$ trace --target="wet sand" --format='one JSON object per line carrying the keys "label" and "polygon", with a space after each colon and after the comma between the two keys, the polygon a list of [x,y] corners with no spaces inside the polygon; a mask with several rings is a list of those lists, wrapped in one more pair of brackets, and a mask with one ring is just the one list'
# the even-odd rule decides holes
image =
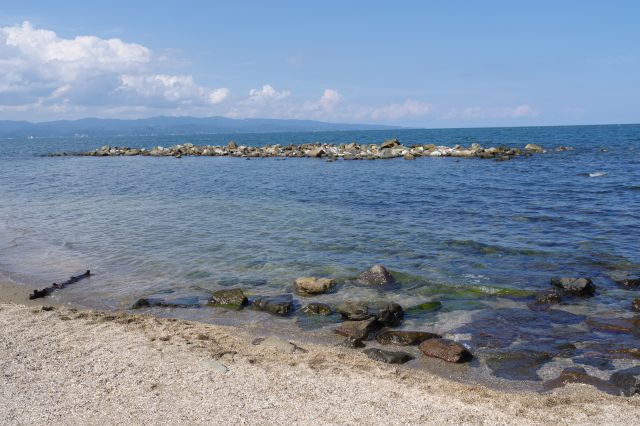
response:
{"label": "wet sand", "polygon": [[123,313],[78,310],[64,305],[43,311],[46,299],[25,304],[24,286],[0,285],[0,372],[0,416],[5,424],[269,424],[289,422],[297,424],[579,424],[632,424],[640,422],[640,397],[625,398],[607,395],[587,385],[573,384],[546,394],[495,391],[482,386],[463,384],[422,371],[374,362],[358,351],[305,342],[293,353],[271,346],[252,344],[253,336],[238,328]]}

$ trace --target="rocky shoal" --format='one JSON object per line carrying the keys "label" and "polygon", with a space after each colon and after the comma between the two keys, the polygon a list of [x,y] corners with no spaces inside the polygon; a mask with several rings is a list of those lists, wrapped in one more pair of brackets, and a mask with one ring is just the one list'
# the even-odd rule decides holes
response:
{"label": "rocky shoal", "polygon": [[[108,156],[132,156],[173,157],[180,158],[184,156],[223,156],[247,158],[261,158],[274,157],[278,158],[297,157],[323,158],[330,161],[338,159],[351,160],[365,160],[401,158],[409,160],[424,156],[431,157],[454,157],[492,159],[498,161],[508,160],[514,157],[531,155],[548,152],[540,146],[535,144],[527,144],[524,148],[500,146],[496,147],[484,147],[476,142],[465,148],[459,145],[452,146],[438,146],[431,144],[403,146],[398,139],[389,139],[380,144],[359,144],[354,142],[346,144],[329,144],[317,143],[281,145],[249,146],[239,145],[233,141],[224,146],[203,145],[199,146],[189,143],[165,147],[160,146],[148,148],[113,147],[106,145],[91,151],[76,153],[59,153],[51,155],[58,156],[70,155],[103,157]],[[564,151],[571,148],[561,147],[555,150]]]}

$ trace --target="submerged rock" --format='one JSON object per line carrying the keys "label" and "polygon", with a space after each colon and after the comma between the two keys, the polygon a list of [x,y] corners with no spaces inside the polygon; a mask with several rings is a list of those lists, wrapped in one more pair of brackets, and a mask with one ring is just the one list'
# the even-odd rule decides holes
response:
{"label": "submerged rock", "polygon": [[516,380],[539,381],[541,380],[537,372],[541,366],[550,361],[552,357],[549,353],[530,350],[523,351],[519,350],[510,351],[508,350],[490,354],[485,359],[486,364],[495,376],[511,380]]}
{"label": "submerged rock", "polygon": [[461,344],[452,340],[441,338],[434,338],[432,339],[428,339],[422,342],[419,347],[422,353],[427,356],[437,358],[454,363],[461,363],[470,361],[473,357],[470,351]]}
{"label": "submerged rock", "polygon": [[640,394],[640,366],[618,371],[613,373],[610,380],[619,390],[622,395],[629,396],[636,394]]}
{"label": "submerged rock", "polygon": [[240,309],[247,304],[248,300],[241,288],[235,288],[233,289],[226,289],[215,291],[212,296],[208,303],[212,306],[222,307],[227,308],[239,310]]}
{"label": "submerged rock", "polygon": [[379,286],[390,285],[395,283],[395,279],[383,265],[379,264],[373,266],[359,275],[358,280],[359,283],[367,285]]}
{"label": "submerged rock", "polygon": [[615,389],[613,385],[599,378],[589,375],[583,367],[570,367],[569,368],[565,368],[557,378],[545,382],[543,386],[545,390],[550,390],[564,386],[570,383],[579,383],[593,386],[600,390],[610,393],[614,393]]}
{"label": "submerged rock", "polygon": [[536,303],[541,304],[557,304],[561,302],[561,295],[556,291],[551,291],[543,293],[537,295],[536,298]]}
{"label": "submerged rock", "polygon": [[335,286],[335,280],[327,278],[305,277],[300,277],[295,280],[294,287],[295,292],[301,295],[314,295],[326,293],[331,291]]}
{"label": "submerged rock", "polygon": [[400,346],[418,345],[427,339],[438,338],[442,338],[442,336],[434,333],[415,331],[402,331],[391,330],[380,333],[376,338],[377,342],[384,345],[402,345]]}
{"label": "submerged rock", "polygon": [[302,312],[308,315],[317,315],[326,316],[331,315],[333,311],[329,305],[322,303],[313,302],[315,303],[310,303],[303,308],[302,307]]}
{"label": "submerged rock", "polygon": [[169,308],[200,308],[201,306],[197,298],[188,298],[179,298],[172,300],[168,300],[160,298],[140,298],[132,305],[131,309],[136,309],[156,307]]}
{"label": "submerged rock", "polygon": [[563,277],[556,277],[551,279],[551,285],[569,294],[588,297],[594,295],[596,288],[591,279],[584,277],[579,278]]}
{"label": "submerged rock", "polygon": [[337,327],[334,331],[338,334],[356,339],[364,340],[368,340],[371,334],[379,328],[379,325],[374,318],[371,318],[358,321],[345,321]]}
{"label": "submerged rock", "polygon": [[339,344],[339,346],[341,346],[353,349],[362,348],[366,346],[362,341],[362,339],[357,339],[353,337],[347,337],[344,341]]}
{"label": "submerged rock", "polygon": [[411,314],[424,313],[436,312],[442,308],[442,303],[438,301],[430,301],[432,302],[427,302],[417,305],[411,307],[405,310],[406,312]]}
{"label": "submerged rock", "polygon": [[536,144],[530,143],[525,146],[525,150],[528,151],[540,153],[544,152],[544,149],[540,146]]}
{"label": "submerged rock", "polygon": [[637,298],[632,301],[632,310],[638,312],[640,312],[640,298]]}
{"label": "submerged rock", "polygon": [[613,280],[621,287],[629,289],[633,289],[640,288],[640,276],[627,274],[616,278]]}
{"label": "submerged rock", "polygon": [[369,358],[378,361],[391,364],[403,364],[415,358],[413,356],[405,352],[399,352],[389,351],[375,348],[371,348],[363,351]]}
{"label": "submerged rock", "polygon": [[281,316],[285,316],[289,314],[293,311],[293,300],[291,294],[284,294],[286,295],[270,296],[262,296],[258,297],[252,301],[252,306],[254,309]]}

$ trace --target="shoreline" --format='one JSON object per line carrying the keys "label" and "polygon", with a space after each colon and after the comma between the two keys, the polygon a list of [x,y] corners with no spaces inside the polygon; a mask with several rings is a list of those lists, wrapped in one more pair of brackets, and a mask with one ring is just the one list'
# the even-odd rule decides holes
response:
{"label": "shoreline", "polygon": [[421,370],[375,362],[359,351],[332,346],[271,337],[256,345],[253,333],[236,326],[222,326],[146,315],[78,309],[63,305],[42,309],[53,304],[45,299],[27,302],[23,287],[16,284],[0,284],[0,317],[4,330],[0,337],[0,364],[6,378],[0,383],[0,395],[5,402],[0,407],[0,415],[12,423],[36,422],[97,424],[126,422],[209,423],[218,419],[234,423],[274,423],[278,422],[351,424],[365,422],[373,424],[458,423],[504,423],[535,424],[552,422],[562,424],[632,423],[640,421],[640,395],[627,398],[608,395],[586,384],[571,384],[544,394],[496,390],[480,385],[462,383]]}

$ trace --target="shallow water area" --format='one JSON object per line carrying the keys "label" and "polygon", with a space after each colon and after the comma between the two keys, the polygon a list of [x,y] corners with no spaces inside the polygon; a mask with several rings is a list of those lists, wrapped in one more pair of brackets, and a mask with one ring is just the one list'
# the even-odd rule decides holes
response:
{"label": "shallow water area", "polygon": [[[310,297],[293,296],[297,307],[315,300],[335,306],[346,300],[394,301],[408,311],[402,328],[437,332],[467,344],[478,357],[470,366],[453,366],[420,357],[408,364],[471,380],[484,380],[539,389],[568,366],[582,366],[591,375],[607,380],[613,371],[639,365],[640,319],[629,307],[640,291],[620,287],[610,278],[617,273],[640,273],[640,253],[636,247],[640,232],[640,125],[494,129],[428,130],[112,138],[0,140],[0,277],[40,288],[90,269],[95,276],[54,293],[54,298],[93,308],[127,309],[140,297],[187,298],[204,303],[218,289],[240,287],[250,296],[291,293],[295,278],[312,275],[337,279],[338,287],[332,294]],[[217,157],[152,158],[148,157],[46,157],[51,152],[91,150],[103,145],[141,147],[184,143],[225,145],[230,138],[247,145],[302,143],[316,141],[332,143],[378,143],[392,136],[404,143],[448,145],[479,143],[485,146],[540,144],[548,153],[501,162],[474,159],[432,158],[326,162],[320,159],[244,159]],[[336,343],[332,330],[340,318],[308,318],[298,310],[285,319],[250,309],[232,311],[203,307],[196,309],[149,309],[156,314],[224,324],[243,324],[257,332],[281,333]],[[546,309],[532,308],[536,293],[549,289],[551,276],[591,276],[598,289],[594,298],[572,299]],[[376,263],[387,265],[399,282],[397,288],[381,291],[352,283],[358,273]],[[409,309],[434,300],[442,303],[438,309]],[[554,148],[569,145],[574,150],[559,152]]]}

